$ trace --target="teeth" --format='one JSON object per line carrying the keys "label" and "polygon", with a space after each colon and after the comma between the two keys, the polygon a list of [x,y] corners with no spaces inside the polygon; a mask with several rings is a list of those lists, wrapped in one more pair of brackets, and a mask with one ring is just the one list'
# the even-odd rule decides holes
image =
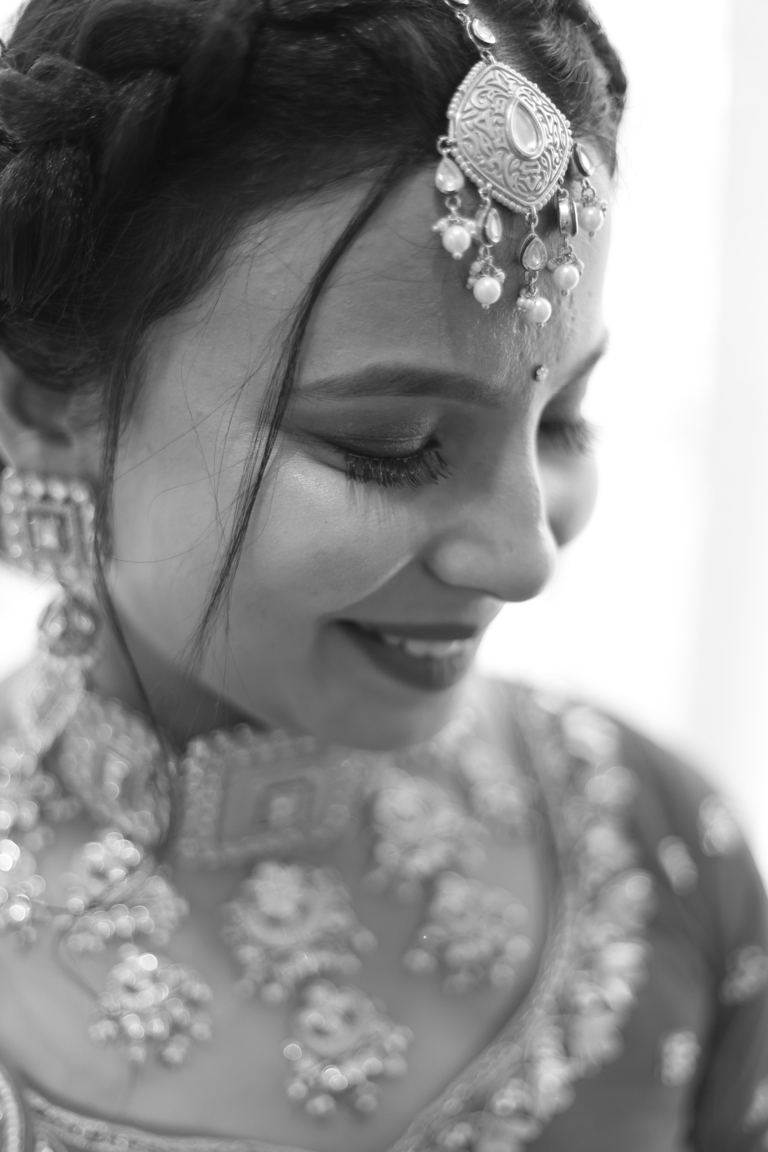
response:
{"label": "teeth", "polygon": [[402,638],[393,636],[381,631],[378,636],[385,644],[402,649],[409,655],[416,658],[444,659],[461,654],[466,648],[469,642],[461,640],[445,641],[430,641]]}

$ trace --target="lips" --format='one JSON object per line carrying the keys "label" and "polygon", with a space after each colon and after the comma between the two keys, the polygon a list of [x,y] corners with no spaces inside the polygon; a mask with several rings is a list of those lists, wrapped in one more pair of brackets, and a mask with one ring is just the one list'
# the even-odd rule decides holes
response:
{"label": "lips", "polygon": [[479,638],[479,630],[473,626],[458,624],[412,625],[381,625],[364,622],[344,621],[341,626],[347,636],[375,665],[403,683],[429,691],[441,691],[459,682],[467,672],[473,660]]}

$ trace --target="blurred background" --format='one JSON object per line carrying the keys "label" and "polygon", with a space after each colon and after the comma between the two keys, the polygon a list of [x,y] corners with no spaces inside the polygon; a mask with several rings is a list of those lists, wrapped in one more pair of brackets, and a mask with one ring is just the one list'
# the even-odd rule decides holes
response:
{"label": "blurred background", "polygon": [[[768,140],[763,116],[768,104],[768,73],[763,58],[768,39],[767,0],[667,0],[662,9],[620,0],[595,0],[596,9],[625,61],[632,88],[621,142],[618,199],[613,211],[614,247],[606,304],[612,351],[596,373],[586,414],[598,425],[602,490],[593,525],[565,554],[553,586],[534,603],[507,607],[484,642],[480,658],[488,671],[565,687],[606,706],[691,760],[731,798],[768,877],[768,337]],[[36,615],[50,593],[0,568],[0,676],[22,662],[32,645]],[[7,28],[18,2],[0,0],[0,25]]]}

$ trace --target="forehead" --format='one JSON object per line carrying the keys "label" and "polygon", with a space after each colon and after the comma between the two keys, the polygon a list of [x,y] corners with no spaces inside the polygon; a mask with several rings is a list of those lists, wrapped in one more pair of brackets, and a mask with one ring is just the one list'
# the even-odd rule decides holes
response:
{"label": "forehead", "polygon": [[[570,298],[557,298],[548,272],[541,277],[541,288],[554,303],[553,317],[542,331],[527,325],[514,307],[523,276],[516,254],[525,228],[522,219],[504,211],[505,240],[494,250],[494,260],[508,274],[501,300],[485,311],[466,287],[470,255],[456,262],[444,249],[432,226],[446,209],[434,186],[434,171],[427,169],[410,177],[390,195],[337,264],[314,310],[303,342],[300,381],[305,385],[326,375],[351,372],[383,362],[465,372],[498,384],[516,377],[530,379],[531,365],[579,359],[602,335],[601,292],[608,244],[607,227],[593,239],[578,237],[575,245],[586,266],[580,285]],[[370,185],[359,184],[331,192],[271,218],[255,235],[243,238],[222,296],[224,324],[240,315],[240,329],[245,323],[249,341],[258,343],[281,330],[324,258],[369,191]],[[465,212],[469,216],[476,207],[474,193],[466,195]],[[551,235],[547,241],[553,255],[560,238]]]}

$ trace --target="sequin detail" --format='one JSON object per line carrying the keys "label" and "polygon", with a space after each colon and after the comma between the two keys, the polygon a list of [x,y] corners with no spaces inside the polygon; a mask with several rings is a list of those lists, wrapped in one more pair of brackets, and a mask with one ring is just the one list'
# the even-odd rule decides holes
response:
{"label": "sequin detail", "polygon": [[442,1152],[445,1148],[473,1152],[517,1152],[541,1133],[553,1117],[573,1103],[575,1082],[621,1054],[621,1029],[631,1012],[646,974],[648,947],[644,933],[655,906],[652,877],[638,866],[637,850],[625,831],[626,810],[637,788],[633,776],[621,762],[619,735],[614,725],[591,710],[550,697],[539,697],[523,715],[524,730],[538,767],[551,811],[559,813],[555,823],[560,860],[567,860],[558,929],[551,936],[538,981],[521,1013],[492,1047],[425,1112],[390,1152]]}
{"label": "sequin detail", "polygon": [[[653,911],[652,880],[638,865],[636,850],[625,829],[626,809],[637,789],[632,774],[621,764],[618,734],[613,725],[586,709],[551,700],[538,704],[521,694],[518,721],[540,774],[557,841],[557,851],[565,878],[536,984],[523,1007],[493,1045],[427,1110],[390,1152],[424,1152],[458,1146],[478,1152],[511,1152],[534,1138],[557,1113],[570,1105],[578,1078],[616,1056],[621,1048],[621,1029],[632,1008],[646,968],[645,926]],[[66,1137],[73,1148],[112,1152],[153,1148],[245,1149],[273,1152],[263,1142],[157,1137],[121,1126],[79,1117],[28,1093],[27,1098],[45,1130]],[[338,1062],[322,1069],[344,1098]],[[309,1093],[322,1095],[320,1082]],[[88,1141],[76,1133],[88,1131]],[[396,882],[396,869],[387,879]]]}
{"label": "sequin detail", "polygon": [[681,1087],[689,1083],[694,1078],[701,1050],[700,1043],[695,1033],[689,1030],[678,1030],[669,1033],[662,1038],[659,1047],[658,1076],[662,1083],[669,1087]]}
{"label": "sequin detail", "polygon": [[679,895],[689,895],[698,885],[698,869],[685,842],[680,837],[670,836],[665,838],[659,843],[657,851],[658,859],[668,879],[674,892]]}
{"label": "sequin detail", "polygon": [[713,795],[706,798],[700,805],[698,823],[701,846],[704,853],[710,856],[727,856],[736,852],[743,842],[740,830],[731,813],[719,797]]}
{"label": "sequin detail", "polygon": [[723,1004],[730,1006],[742,1003],[759,994],[768,984],[768,955],[759,946],[751,945],[731,954],[727,961],[727,974],[720,988],[719,995]]}

